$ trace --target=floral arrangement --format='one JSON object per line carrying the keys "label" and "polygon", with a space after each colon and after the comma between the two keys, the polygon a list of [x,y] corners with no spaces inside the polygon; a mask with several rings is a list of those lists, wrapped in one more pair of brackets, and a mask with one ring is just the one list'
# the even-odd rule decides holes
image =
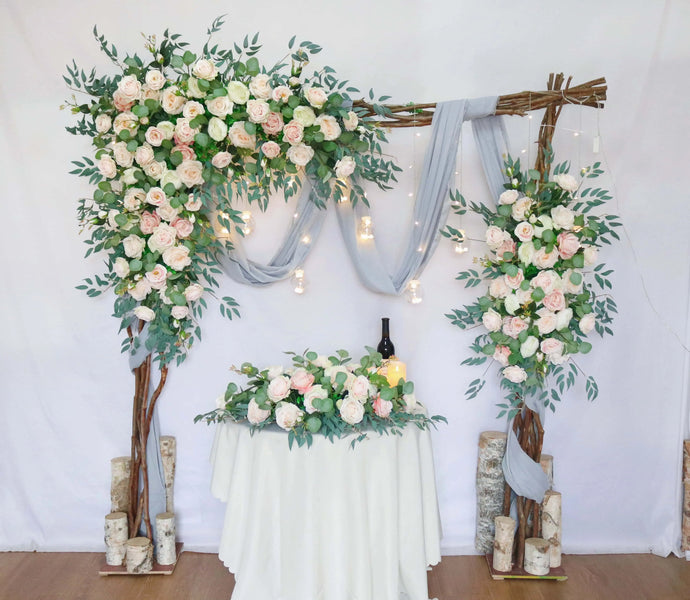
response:
{"label": "floral arrangement", "polygon": [[241,391],[234,382],[229,384],[224,395],[219,397],[217,410],[195,417],[195,422],[248,421],[254,430],[259,430],[273,423],[289,433],[288,438],[290,448],[296,440],[299,446],[312,444],[312,434],[321,434],[332,440],[350,434],[358,434],[352,445],[367,437],[367,432],[400,434],[403,427],[410,423],[424,429],[446,419],[439,415],[428,417],[424,408],[415,398],[413,382],[401,379],[392,387],[381,370],[386,366],[379,352],[367,347],[368,353],[357,363],[352,363],[347,351],[339,350],[331,357],[308,351],[300,355],[288,351],[292,358],[292,367],[285,369],[279,365],[260,370],[248,362],[232,370],[249,378],[249,386]]}
{"label": "floral arrangement", "polygon": [[[570,175],[567,162],[556,166],[551,181],[536,170],[520,172],[520,162],[507,158],[505,171],[509,180],[495,210],[481,204],[467,203],[459,194],[455,197],[458,215],[471,210],[481,215],[487,227],[485,239],[491,253],[478,261],[484,268],[481,275],[474,268],[463,271],[456,277],[468,287],[475,287],[485,280],[490,281],[486,293],[473,303],[446,315],[459,328],[482,326],[486,331],[477,337],[471,347],[479,356],[466,359],[463,364],[480,365],[491,359],[500,366],[501,386],[507,390],[506,403],[499,404],[501,414],[515,415],[524,398],[534,395],[553,411],[564,390],[572,386],[582,371],[573,358],[578,354],[586,354],[593,348],[587,338],[593,330],[601,336],[613,334],[610,325],[617,310],[615,302],[608,292],[612,287],[609,277],[611,273],[598,259],[598,248],[620,238],[614,230],[621,225],[619,217],[612,215],[595,216],[591,211],[612,198],[607,190],[584,185],[603,173],[598,163],[581,171],[581,181]],[[467,392],[468,397],[475,397],[485,384],[485,378],[472,380]],[[586,378],[586,392],[591,401],[599,394],[596,382],[592,376]],[[457,233],[449,227],[443,234],[452,239]]]}
{"label": "floral arrangement", "polygon": [[[145,37],[148,56],[128,55],[124,58],[94,27],[94,34],[102,50],[118,68],[118,74],[99,76],[71,64],[64,79],[71,90],[91,96],[87,103],[79,103],[74,95],[66,104],[80,119],[68,132],[89,137],[95,153],[74,162],[73,174],[87,178],[96,188],[91,197],[80,200],[78,214],[82,227],[91,231],[88,254],[107,251],[106,272],[78,286],[93,297],[112,287],[116,295],[114,316],[121,319],[123,329],[148,322],[147,347],[166,363],[175,357],[181,361],[200,330],[195,321],[206,305],[203,295],[217,286],[217,255],[231,244],[215,232],[234,228],[241,236],[242,214],[231,206],[234,198],[243,197],[265,209],[272,193],[282,189],[287,199],[298,190],[303,176],[308,177],[320,206],[330,197],[366,201],[360,183],[366,179],[386,190],[400,168],[380,155],[384,134],[371,117],[361,117],[349,95],[359,90],[337,79],[329,66],[307,77],[304,68],[321,48],[310,42],[288,42],[291,64],[280,61],[268,69],[258,62],[258,34],[226,50],[211,41],[224,22],[220,16],[208,30],[208,39],[200,53],[190,51],[180,35],[165,31],[159,43],[154,36]],[[230,318],[239,315],[236,301],[225,296],[220,311]],[[130,335],[123,345],[125,351],[138,341]]]}

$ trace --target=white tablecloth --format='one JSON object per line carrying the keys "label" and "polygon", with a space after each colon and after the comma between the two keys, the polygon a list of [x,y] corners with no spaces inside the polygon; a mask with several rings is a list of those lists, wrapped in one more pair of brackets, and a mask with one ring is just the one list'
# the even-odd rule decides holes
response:
{"label": "white tablecloth", "polygon": [[426,567],[440,562],[440,526],[430,434],[410,425],[401,436],[381,436],[374,434],[351,450],[350,438],[331,442],[317,435],[311,448],[288,448],[286,432],[266,430],[251,436],[247,425],[226,423],[218,425],[212,452],[213,475],[211,489],[215,497],[228,503],[218,556],[235,576],[236,584],[231,600],[428,600]]}

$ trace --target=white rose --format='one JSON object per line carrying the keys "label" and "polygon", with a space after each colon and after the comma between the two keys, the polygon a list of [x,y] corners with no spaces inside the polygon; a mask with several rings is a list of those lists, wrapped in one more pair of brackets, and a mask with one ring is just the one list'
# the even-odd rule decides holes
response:
{"label": "white rose", "polygon": [[281,402],[277,407],[275,412],[276,424],[284,430],[289,430],[295,427],[296,424],[302,420],[303,412],[295,405],[288,402]]}
{"label": "white rose", "polygon": [[169,183],[173,185],[176,189],[180,189],[182,182],[179,176],[176,171],[166,170],[160,178],[159,182],[161,187],[165,187]]}
{"label": "white rose", "polygon": [[181,113],[186,102],[185,97],[180,94],[179,90],[175,85],[167,88],[162,92],[161,99],[161,105],[163,109],[167,114],[176,115]]}
{"label": "white rose", "polygon": [[358,117],[356,113],[352,111],[349,111],[346,117],[343,118],[343,122],[344,126],[347,131],[352,131],[356,129],[358,125]]}
{"label": "white rose", "polygon": [[282,400],[288,396],[290,392],[290,379],[285,376],[279,376],[270,381],[267,391],[268,396],[271,401],[276,402]]}
{"label": "white rose", "polygon": [[493,280],[489,287],[489,293],[492,297],[497,298],[503,298],[507,296],[510,292],[510,290],[506,284],[503,276]]}
{"label": "white rose", "polygon": [[198,78],[206,80],[211,80],[215,78],[218,72],[216,67],[214,63],[207,59],[200,59],[193,65],[192,70],[193,75]]}
{"label": "white rose", "polygon": [[562,284],[564,292],[572,294],[578,294],[582,292],[583,286],[583,281],[581,278],[579,284],[573,284],[570,277],[573,273],[579,273],[579,271],[571,269],[567,269],[563,275],[562,280]]}
{"label": "white rose", "polygon": [[205,109],[203,105],[196,101],[188,101],[184,106],[183,111],[183,115],[185,118],[190,120],[201,114],[203,115],[205,113]]}
{"label": "white rose", "polygon": [[527,379],[527,375],[526,371],[522,368],[516,365],[510,366],[504,368],[502,372],[503,376],[510,381],[514,383],[519,383],[523,382]]}
{"label": "white rose", "polygon": [[121,278],[126,277],[130,273],[130,269],[128,261],[122,257],[118,257],[115,261],[113,269],[116,275]]}
{"label": "white rose", "polygon": [[237,104],[245,104],[249,99],[250,93],[247,87],[242,83],[238,81],[230,81],[226,87],[228,96],[231,101]]}
{"label": "white rose", "polygon": [[106,114],[99,114],[95,120],[95,124],[97,132],[101,134],[105,133],[110,130],[112,123],[110,116]]}
{"label": "white rose", "polygon": [[264,100],[251,99],[246,102],[246,109],[248,116],[250,122],[257,123],[263,123],[267,119],[270,112],[269,104]]}
{"label": "white rose", "polygon": [[143,278],[136,283],[134,287],[128,290],[129,294],[136,300],[140,302],[150,293],[152,289],[150,284],[147,279]]}
{"label": "white rose", "polygon": [[532,204],[532,200],[528,197],[522,197],[515,202],[512,206],[511,213],[512,218],[518,221],[523,221]]}
{"label": "white rose", "polygon": [[556,313],[556,329],[560,331],[569,327],[570,322],[573,316],[573,312],[571,308],[566,308]]}
{"label": "white rose", "polygon": [[228,129],[227,124],[221,119],[215,116],[210,119],[208,126],[208,133],[210,137],[214,140],[219,142],[225,139],[226,135],[227,137]]}
{"label": "white rose", "polygon": [[247,413],[247,417],[249,422],[254,425],[257,425],[263,422],[269,417],[271,413],[270,409],[268,410],[261,409],[255,399],[256,398],[252,398],[248,404]]}
{"label": "white rose", "polygon": [[536,219],[535,218],[534,235],[537,237],[541,238],[544,230],[553,230],[553,223],[551,218],[547,215],[543,215]]}
{"label": "white rose", "polygon": [[340,365],[328,366],[324,371],[324,376],[329,378],[334,386],[336,382],[337,374],[341,372],[346,374],[346,378],[344,386],[346,389],[350,386],[355,376],[347,370],[344,366]]}
{"label": "white rose", "polygon": [[316,116],[312,108],[305,106],[299,106],[294,109],[293,114],[293,120],[298,122],[305,127],[308,127],[314,124],[316,120]]}
{"label": "white rose", "polygon": [[153,310],[145,306],[140,305],[135,308],[133,312],[136,317],[143,321],[149,322],[155,318],[155,314]]}
{"label": "white rose", "polygon": [[154,160],[154,152],[151,146],[147,144],[138,147],[135,154],[135,160],[140,166],[144,166],[148,164]]}
{"label": "white rose", "polygon": [[117,164],[110,155],[103,155],[100,159],[98,165],[99,172],[106,178],[110,179],[114,177],[117,173]]}
{"label": "white rose", "polygon": [[528,336],[526,340],[521,344],[520,348],[520,352],[523,358],[528,358],[534,355],[539,347],[539,340],[534,336]]}
{"label": "white rose", "polygon": [[354,173],[356,166],[354,158],[350,156],[345,156],[336,162],[335,169],[336,176],[343,179],[348,177]]}
{"label": "white rose", "polygon": [[149,248],[152,252],[162,252],[174,245],[176,238],[176,232],[175,228],[163,223],[161,223],[153,232],[149,238],[147,244]]}
{"label": "white rose", "polygon": [[186,306],[174,306],[171,310],[171,314],[175,319],[180,320],[188,317],[189,313],[189,308]]}
{"label": "white rose", "polygon": [[531,264],[535,251],[534,244],[530,241],[520,244],[517,252],[519,260],[526,266]]}
{"label": "white rose", "polygon": [[405,412],[412,413],[416,411],[418,403],[415,394],[411,393],[412,394],[403,394],[403,400],[404,404],[403,409]]}
{"label": "white rose", "polygon": [[150,89],[154,90],[158,90],[162,89],[166,81],[166,78],[160,70],[152,69],[146,72],[145,80]]}
{"label": "white rose", "polygon": [[304,401],[305,409],[307,413],[312,414],[317,411],[312,404],[315,399],[324,399],[328,397],[328,393],[324,387],[318,384],[312,386],[304,395]]}
{"label": "white rose", "polygon": [[310,105],[316,108],[321,108],[327,102],[328,98],[326,92],[322,88],[314,87],[310,87],[304,90],[304,95],[306,99]]}
{"label": "white rose", "polygon": [[225,118],[234,108],[232,103],[227,95],[222,95],[206,100],[206,106],[209,112],[213,115],[220,118]]}
{"label": "white rose", "polygon": [[121,141],[113,144],[113,155],[115,160],[119,166],[124,167],[128,167],[132,166],[134,158],[132,152],[131,154],[127,148],[127,144]]}
{"label": "white rose", "polygon": [[497,312],[490,308],[482,317],[482,322],[485,328],[491,332],[495,332],[500,330],[502,326],[502,321],[501,317]]}
{"label": "white rose", "polygon": [[342,133],[341,129],[334,116],[322,114],[316,118],[315,125],[320,126],[320,131],[323,135],[325,141],[332,141],[337,139]]}
{"label": "white rose", "polygon": [[184,293],[185,298],[189,302],[193,302],[197,300],[202,296],[203,292],[203,287],[197,283],[193,283],[185,288]]}
{"label": "white rose", "polygon": [[176,172],[181,181],[185,186],[190,187],[203,184],[203,166],[200,161],[192,160],[184,160],[176,167]]}
{"label": "white rose", "polygon": [[302,143],[290,147],[287,152],[287,158],[294,164],[298,166],[305,166],[310,162],[314,155],[314,151],[311,147]]}
{"label": "white rose", "polygon": [[516,190],[505,190],[499,197],[498,201],[499,205],[511,205],[515,203],[519,196],[519,192]]}
{"label": "white rose", "polygon": [[564,206],[559,205],[550,210],[554,229],[560,229],[571,230],[574,224],[574,215],[573,211]]}
{"label": "white rose", "polygon": [[590,266],[594,265],[597,261],[598,255],[598,249],[593,246],[586,246],[584,249],[584,266]]}
{"label": "white rose", "polygon": [[292,94],[290,88],[284,85],[282,85],[277,87],[272,90],[272,99],[276,102],[287,102],[289,98]]}
{"label": "white rose", "polygon": [[276,378],[281,376],[284,372],[284,368],[280,365],[275,365],[277,366],[272,366],[268,367],[267,372],[267,377],[269,381],[271,381]]}
{"label": "white rose", "polygon": [[189,249],[185,246],[175,246],[168,248],[164,251],[162,256],[164,263],[174,270],[179,272],[191,264],[191,259],[189,256]]}
{"label": "white rose", "polygon": [[203,98],[206,96],[206,92],[202,90],[199,86],[198,79],[195,77],[190,77],[187,82],[187,96],[191,98]]}
{"label": "white rose", "polygon": [[270,77],[266,74],[259,74],[252,78],[249,84],[249,91],[257,98],[265,100],[271,97]]}
{"label": "white rose", "polygon": [[118,89],[125,98],[130,101],[137,100],[139,99],[141,92],[141,84],[134,75],[128,75],[121,79],[118,84]]}
{"label": "white rose", "polygon": [[588,335],[595,327],[596,322],[594,313],[588,313],[581,318],[579,322],[579,327],[581,331],[584,335]]}
{"label": "white rose", "polygon": [[321,368],[325,369],[331,366],[331,363],[328,357],[324,355],[320,355],[311,363],[320,368]]}
{"label": "white rose", "polygon": [[135,211],[139,209],[142,203],[145,199],[146,195],[142,189],[138,188],[129,188],[125,193],[123,201],[124,206],[126,210],[131,211]]}
{"label": "white rose", "polygon": [[366,376],[360,375],[355,378],[348,387],[349,395],[353,399],[363,403],[369,396],[371,387],[368,379]]}
{"label": "white rose", "polygon": [[170,140],[173,138],[175,126],[171,121],[161,121],[157,124],[156,128],[162,132],[164,139]]}
{"label": "white rose", "polygon": [[346,398],[342,403],[340,407],[340,414],[342,419],[347,423],[351,425],[354,425],[362,421],[364,414],[364,405],[358,401],[347,396]]}
{"label": "white rose", "polygon": [[528,222],[523,221],[517,225],[514,232],[516,237],[523,242],[527,242],[531,240],[534,234],[534,230],[532,225]]}
{"label": "white rose", "polygon": [[123,240],[123,244],[125,255],[130,258],[134,258],[138,259],[141,257],[145,244],[144,240],[140,237],[136,235],[132,234],[127,237]]}
{"label": "white rose", "polygon": [[517,297],[514,293],[509,293],[505,298],[504,303],[506,311],[511,315],[514,315],[516,311],[520,308],[520,303]]}
{"label": "white rose", "polygon": [[485,239],[487,244],[491,250],[497,250],[502,244],[505,240],[508,233],[498,227],[491,225],[487,230],[485,235]]}
{"label": "white rose", "polygon": [[575,178],[568,174],[561,174],[553,176],[553,181],[560,187],[564,190],[570,193],[576,192],[579,186]]}

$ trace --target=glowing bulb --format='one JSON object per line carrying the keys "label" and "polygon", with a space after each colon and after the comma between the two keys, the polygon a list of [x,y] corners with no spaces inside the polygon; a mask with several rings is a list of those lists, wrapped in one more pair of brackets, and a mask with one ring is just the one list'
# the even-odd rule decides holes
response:
{"label": "glowing bulb", "polygon": [[293,290],[296,294],[300,295],[304,293],[306,289],[306,284],[303,269],[296,269],[293,274],[291,279],[291,283]]}
{"label": "glowing bulb", "polygon": [[580,134],[580,133],[576,131],[576,132],[573,133],[574,137],[578,137]]}
{"label": "glowing bulb", "polygon": [[293,218],[296,219],[297,219],[299,215],[296,211],[293,215]]}
{"label": "glowing bulb", "polygon": [[374,238],[372,219],[370,216],[362,216],[360,222],[358,229],[358,233],[361,240],[370,240]]}
{"label": "glowing bulb", "polygon": [[523,153],[523,154],[527,152],[527,149],[523,149],[522,148],[521,153]]}
{"label": "glowing bulb", "polygon": [[216,220],[214,224],[214,230],[217,238],[222,239],[227,239],[231,236],[227,226],[220,222],[229,222],[230,218],[228,214],[223,212],[219,212],[217,216]]}
{"label": "glowing bulb", "polygon": [[311,243],[311,237],[307,234],[308,235],[304,235],[301,239],[301,242],[306,245]]}
{"label": "glowing bulb", "polygon": [[249,235],[253,232],[255,225],[255,221],[250,211],[243,211],[240,216],[244,224],[241,227],[242,232],[245,237]]}
{"label": "glowing bulb", "polygon": [[418,280],[410,280],[406,288],[405,294],[408,301],[412,304],[417,304],[421,303],[423,299],[423,295],[421,287],[421,282]]}
{"label": "glowing bulb", "polygon": [[421,136],[421,133],[417,132],[419,133],[416,133],[416,136],[419,137]]}
{"label": "glowing bulb", "polygon": [[527,119],[528,118],[530,120],[532,120],[533,116],[532,115],[528,115]]}
{"label": "glowing bulb", "polygon": [[419,221],[415,221],[414,224],[415,226],[419,226],[420,224],[420,222]]}
{"label": "glowing bulb", "polygon": [[412,198],[413,197],[413,193],[411,191],[409,194],[408,192],[408,197]]}

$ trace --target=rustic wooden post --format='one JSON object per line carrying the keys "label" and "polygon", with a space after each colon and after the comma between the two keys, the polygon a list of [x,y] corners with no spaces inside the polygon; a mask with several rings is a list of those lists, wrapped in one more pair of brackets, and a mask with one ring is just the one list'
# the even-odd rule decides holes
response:
{"label": "rustic wooden post", "polygon": [[477,551],[483,554],[491,552],[494,547],[494,521],[496,517],[503,514],[503,507],[505,480],[503,475],[502,460],[505,453],[507,435],[505,432],[487,431],[480,434],[478,449],[478,456],[476,476],[476,487],[477,505],[475,547]]}

